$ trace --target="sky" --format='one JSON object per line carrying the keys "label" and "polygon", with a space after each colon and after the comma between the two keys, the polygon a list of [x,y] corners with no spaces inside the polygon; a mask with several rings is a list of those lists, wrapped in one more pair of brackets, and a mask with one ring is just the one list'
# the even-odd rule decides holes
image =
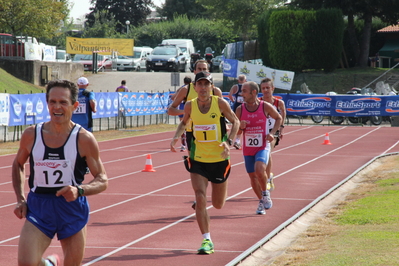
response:
{"label": "sky", "polygon": [[[85,14],[90,12],[89,7],[90,9],[90,0],[70,0],[69,2],[74,4],[74,5],[69,15],[75,19],[84,19]],[[162,3],[164,3],[164,0],[153,0],[154,4],[157,6],[161,6]]]}

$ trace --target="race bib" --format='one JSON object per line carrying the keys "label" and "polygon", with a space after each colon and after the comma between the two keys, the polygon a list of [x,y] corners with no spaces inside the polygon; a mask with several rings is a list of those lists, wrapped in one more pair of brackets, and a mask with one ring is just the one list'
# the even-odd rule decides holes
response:
{"label": "race bib", "polygon": [[78,107],[77,108],[74,112],[76,114],[85,114],[86,112],[86,103],[79,103]]}
{"label": "race bib", "polygon": [[194,125],[194,135],[197,141],[202,142],[206,142],[217,141],[218,131],[217,133],[217,128],[216,124],[212,124],[210,125]]}
{"label": "race bib", "polygon": [[64,186],[73,185],[72,179],[73,175],[69,160],[46,160],[42,161],[36,161],[34,165],[35,175],[35,181],[38,187],[57,187]]}
{"label": "race bib", "polygon": [[238,104],[239,103],[243,103],[244,101],[242,96],[238,96],[237,99]]}
{"label": "race bib", "polygon": [[245,134],[245,145],[248,147],[262,147],[263,143],[263,139],[262,134]]}

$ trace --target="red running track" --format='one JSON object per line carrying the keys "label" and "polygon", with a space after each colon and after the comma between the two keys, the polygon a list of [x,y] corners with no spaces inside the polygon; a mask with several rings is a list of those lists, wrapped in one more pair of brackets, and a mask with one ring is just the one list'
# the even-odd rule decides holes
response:
{"label": "red running track", "polygon": [[[171,153],[168,148],[174,132],[168,132],[108,141],[100,142],[101,157],[109,178],[109,188],[101,194],[89,197],[91,212],[88,228],[87,245],[83,265],[225,265],[272,231],[318,197],[376,156],[386,153],[399,152],[399,136],[397,128],[385,127],[354,127],[286,126],[284,138],[273,154],[273,171],[276,178],[276,189],[272,192],[273,208],[267,211],[267,215],[256,215],[257,200],[250,187],[249,179],[244,168],[242,152],[238,150],[232,150],[231,160],[233,167],[229,178],[228,199],[223,209],[217,211],[209,204],[209,210],[211,217],[211,234],[215,247],[215,253],[211,255],[197,255],[196,251],[200,246],[202,239],[191,205],[194,198],[188,174],[184,168],[182,158],[185,153]],[[11,182],[11,163],[14,156],[1,156],[0,169],[4,174],[0,176],[0,214],[1,220],[0,243],[0,266],[16,265],[18,240],[23,221],[16,218],[13,213],[15,198]],[[155,173],[141,172],[144,168],[147,154],[151,154]],[[54,240],[45,255],[56,253],[63,255],[58,241]],[[322,145],[327,131],[332,145]]]}

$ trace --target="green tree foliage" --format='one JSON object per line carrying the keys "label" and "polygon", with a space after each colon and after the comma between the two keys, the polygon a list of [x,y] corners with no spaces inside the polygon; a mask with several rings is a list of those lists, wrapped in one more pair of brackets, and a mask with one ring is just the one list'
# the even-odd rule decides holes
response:
{"label": "green tree foliage", "polygon": [[135,46],[147,46],[154,47],[161,43],[163,39],[192,39],[194,43],[195,48],[204,52],[205,47],[211,47],[216,53],[220,53],[226,44],[233,41],[237,36],[232,33],[231,28],[227,26],[223,22],[204,19],[189,20],[186,16],[175,16],[173,21],[166,21],[157,23],[153,23],[135,28],[133,31],[133,37],[135,40]]}
{"label": "green tree foliage", "polygon": [[[341,11],[337,9],[328,10],[322,9],[318,11],[306,11],[278,10],[273,12],[269,17],[269,36],[267,42],[268,51],[264,52],[268,52],[271,66],[280,69],[292,70],[298,72],[307,69],[314,69],[323,70],[327,72],[333,71],[338,65],[342,48],[343,31],[344,25]],[[261,42],[261,47],[264,47]]]}
{"label": "green tree foliage", "polygon": [[117,31],[117,26],[118,22],[111,16],[109,16],[108,11],[104,10],[102,11],[98,11],[98,12],[94,14],[94,20],[93,24],[89,27],[85,27],[85,29],[82,36],[84,38],[117,38],[121,36]]}
{"label": "green tree foliage", "polygon": [[61,21],[69,14],[68,3],[64,0],[60,1],[46,0],[0,0],[0,31],[3,32],[15,35],[20,35],[33,36],[37,38],[54,36],[61,25]]}
{"label": "green tree foliage", "polygon": [[115,19],[117,22],[116,28],[117,32],[121,33],[126,32],[126,21],[130,21],[130,26],[138,26],[143,24],[146,22],[146,18],[151,12],[150,7],[154,7],[152,0],[123,0],[125,1],[117,0],[91,0],[91,3],[96,5],[94,7],[90,8],[91,12],[86,16],[87,20],[86,23],[88,27],[92,27],[95,22],[95,14],[99,11],[107,11],[106,15],[108,19]]}
{"label": "green tree foliage", "polygon": [[[341,9],[344,15],[347,16],[348,21],[347,28],[348,36],[353,52],[357,58],[357,66],[366,67],[368,62],[368,58],[370,54],[370,44],[372,25],[373,19],[378,18],[389,24],[396,24],[399,20],[399,1],[395,0],[345,0],[341,1],[333,0],[291,0],[291,6],[295,8],[308,9],[333,8],[337,8]],[[355,20],[360,19],[364,22],[360,39],[356,37]]]}
{"label": "green tree foliage", "polygon": [[225,20],[227,24],[229,21],[232,24],[234,32],[237,35],[243,40],[248,40],[257,38],[257,22],[258,18],[263,12],[277,3],[283,2],[285,1],[269,0],[217,0],[219,1],[211,0],[197,0],[197,2],[201,4],[206,8],[207,8],[211,18]]}
{"label": "green tree foliage", "polygon": [[161,17],[165,17],[169,20],[173,20],[174,16],[177,15],[185,15],[190,19],[202,17],[204,17],[206,12],[206,8],[205,8],[200,4],[198,4],[196,0],[165,0],[165,3],[160,7],[156,9],[158,13]]}

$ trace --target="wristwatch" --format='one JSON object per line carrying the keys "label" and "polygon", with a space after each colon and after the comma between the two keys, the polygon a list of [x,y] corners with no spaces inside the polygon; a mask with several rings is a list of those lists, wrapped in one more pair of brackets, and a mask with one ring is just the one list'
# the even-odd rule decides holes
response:
{"label": "wristwatch", "polygon": [[228,139],[227,141],[230,147],[231,145],[232,147],[233,142],[232,139]]}
{"label": "wristwatch", "polygon": [[84,196],[83,195],[84,193],[84,189],[80,186],[76,186],[76,187],[78,190],[78,197]]}

